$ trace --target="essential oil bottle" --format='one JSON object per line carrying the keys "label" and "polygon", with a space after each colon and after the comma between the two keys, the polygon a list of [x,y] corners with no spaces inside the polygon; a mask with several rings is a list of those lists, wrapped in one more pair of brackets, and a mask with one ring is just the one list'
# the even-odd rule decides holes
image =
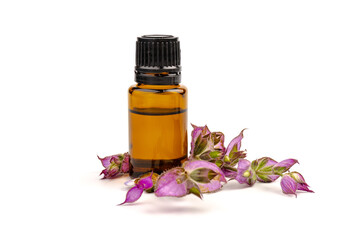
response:
{"label": "essential oil bottle", "polygon": [[187,87],[180,85],[181,79],[180,52],[180,43],[177,37],[170,35],[145,35],[138,38],[136,44],[135,84],[130,87],[128,93],[129,115],[129,149],[131,160],[130,176],[134,178],[151,171],[158,173],[170,168],[181,165],[182,162],[187,159]]}

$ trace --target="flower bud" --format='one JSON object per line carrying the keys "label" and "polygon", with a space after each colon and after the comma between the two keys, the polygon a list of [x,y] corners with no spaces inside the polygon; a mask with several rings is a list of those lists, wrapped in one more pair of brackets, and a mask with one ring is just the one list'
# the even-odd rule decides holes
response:
{"label": "flower bud", "polygon": [[296,191],[299,190],[310,192],[314,192],[307,187],[309,187],[305,180],[301,174],[297,172],[292,172],[290,173],[284,174],[280,182],[282,190],[285,194],[293,194],[296,196],[297,196]]}

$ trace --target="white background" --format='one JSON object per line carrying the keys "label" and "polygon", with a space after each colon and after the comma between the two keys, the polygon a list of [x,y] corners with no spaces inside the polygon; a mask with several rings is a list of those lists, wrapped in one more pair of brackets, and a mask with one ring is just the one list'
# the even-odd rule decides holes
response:
{"label": "white background", "polygon": [[[14,1],[0,2],[0,96],[1,118],[0,147],[1,155],[0,239],[7,239],[201,239],[358,239],[359,191],[359,130],[360,31],[360,6],[358,1],[168,1]],[[279,183],[257,184],[250,188],[231,182],[218,193],[204,196],[202,201],[191,195],[180,199],[158,198],[146,193],[135,205],[115,206],[124,200],[127,188],[123,184],[128,177],[101,181],[98,175],[103,168],[95,155],[103,156],[128,151],[127,108],[127,88],[134,83],[135,42],[137,36],[154,33],[179,35],[182,50],[183,82],[189,89],[189,122],[199,125],[208,124],[211,131],[224,131],[226,144],[244,128],[248,127],[242,146],[248,150],[248,160],[270,155],[278,161],[291,157],[301,162],[292,169],[301,172],[315,193],[300,193],[297,198],[282,194]]]}

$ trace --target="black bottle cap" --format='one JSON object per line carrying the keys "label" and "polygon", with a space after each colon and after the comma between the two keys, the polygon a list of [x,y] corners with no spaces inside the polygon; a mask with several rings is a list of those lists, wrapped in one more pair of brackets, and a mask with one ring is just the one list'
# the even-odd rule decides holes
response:
{"label": "black bottle cap", "polygon": [[158,85],[168,85],[179,84],[181,80],[180,51],[180,43],[177,37],[170,35],[145,35],[137,38],[136,47],[135,81],[139,83]]}

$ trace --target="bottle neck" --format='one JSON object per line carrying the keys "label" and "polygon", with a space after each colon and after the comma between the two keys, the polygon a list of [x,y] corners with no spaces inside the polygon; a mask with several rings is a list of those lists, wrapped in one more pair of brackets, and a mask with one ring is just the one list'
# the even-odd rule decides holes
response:
{"label": "bottle neck", "polygon": [[139,69],[135,69],[135,82],[140,83],[138,84],[157,85],[176,85],[180,84],[181,80],[181,72],[179,68],[177,71],[167,71],[164,69],[156,69],[149,70]]}

